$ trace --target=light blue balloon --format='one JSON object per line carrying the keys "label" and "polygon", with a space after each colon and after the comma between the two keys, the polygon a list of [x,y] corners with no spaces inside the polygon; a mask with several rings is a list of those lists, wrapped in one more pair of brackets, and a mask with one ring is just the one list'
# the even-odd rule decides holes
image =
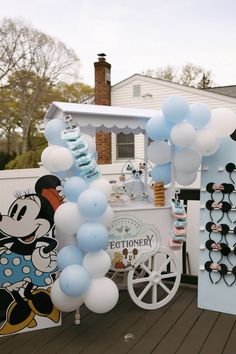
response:
{"label": "light blue balloon", "polygon": [[209,122],[211,117],[211,113],[206,104],[200,103],[195,103],[191,105],[190,104],[189,111],[187,117],[186,117],[188,122],[192,124],[196,129],[201,129],[205,127]]}
{"label": "light blue balloon", "polygon": [[76,236],[78,246],[81,249],[86,253],[89,252],[97,252],[101,250],[103,250],[107,247],[108,239],[108,232],[106,228],[103,224],[96,222],[87,222],[83,224],[82,224],[79,229]]}
{"label": "light blue balloon", "polygon": [[147,123],[146,128],[146,132],[149,138],[156,141],[159,141],[167,139],[170,137],[170,133],[172,126],[165,118],[161,113],[150,118]]}
{"label": "light blue balloon", "polygon": [[70,265],[65,268],[61,273],[59,277],[59,284],[62,291],[64,293],[69,296],[73,296],[74,297],[79,296],[87,291],[89,287],[91,282],[89,273],[81,265],[77,265],[73,264],[75,265]]}
{"label": "light blue balloon", "polygon": [[178,123],[185,119],[187,114],[188,114],[189,106],[186,99],[184,97],[180,96],[169,96],[165,101],[162,108],[163,113],[165,117],[168,121],[169,123],[174,124]]}
{"label": "light blue balloon", "polygon": [[67,199],[72,202],[77,202],[77,200],[79,196],[82,192],[88,188],[88,184],[87,183],[82,177],[74,176],[73,176],[66,181],[63,188],[64,194]]}
{"label": "light blue balloon", "polygon": [[67,127],[64,121],[60,119],[53,119],[47,123],[44,133],[45,137],[49,144],[54,145],[58,145],[67,147],[67,143],[63,140],[61,138],[61,132]]}
{"label": "light blue balloon", "polygon": [[156,165],[154,166],[151,171],[152,179],[155,182],[163,182],[165,186],[166,185],[169,184],[171,180],[171,163],[166,163],[168,164]]}
{"label": "light blue balloon", "polygon": [[105,195],[102,191],[95,189],[87,189],[81,193],[78,199],[78,204],[80,212],[85,217],[90,220],[93,220],[102,215],[105,211],[107,207],[107,199]]}
{"label": "light blue balloon", "polygon": [[57,257],[57,262],[58,266],[61,271],[67,267],[67,266],[75,264],[80,265],[82,265],[82,263],[84,255],[82,251],[76,246],[72,245],[69,245],[64,247],[58,252]]}
{"label": "light blue balloon", "polygon": [[67,178],[68,176],[68,171],[60,171],[56,172],[53,172],[54,175],[58,177],[58,178],[62,180],[63,179]]}

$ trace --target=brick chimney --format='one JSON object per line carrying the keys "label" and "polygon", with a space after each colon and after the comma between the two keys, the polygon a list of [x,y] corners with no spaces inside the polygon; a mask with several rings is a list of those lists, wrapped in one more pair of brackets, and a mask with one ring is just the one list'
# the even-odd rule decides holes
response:
{"label": "brick chimney", "polygon": [[[95,105],[111,105],[111,90],[110,73],[111,65],[106,62],[106,55],[103,53],[98,54],[98,61],[94,63],[95,73]],[[96,142],[98,157],[98,164],[111,164],[112,161],[111,156],[111,133],[98,132],[96,135]]]}

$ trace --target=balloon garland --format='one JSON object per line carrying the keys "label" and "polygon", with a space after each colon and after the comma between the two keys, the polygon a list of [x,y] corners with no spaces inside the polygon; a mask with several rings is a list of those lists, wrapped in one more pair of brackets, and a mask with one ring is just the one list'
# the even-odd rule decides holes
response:
{"label": "balloon garland", "polygon": [[209,156],[215,154],[220,145],[220,139],[231,135],[236,130],[236,114],[229,109],[225,108],[218,108],[210,111],[206,105],[201,103],[196,103],[189,105],[186,99],[180,96],[170,96],[164,103],[162,107],[162,111],[148,120],[146,127],[147,136],[154,141],[149,145],[147,153],[148,159],[155,164],[152,170],[152,178],[154,182],[158,182],[163,181],[165,185],[170,183],[171,179],[171,146],[174,147],[173,165],[174,169],[175,179],[180,185],[188,185],[193,183],[197,176],[197,171],[201,163],[202,156]]}
{"label": "balloon garland", "polygon": [[43,165],[51,172],[64,179],[63,194],[67,201],[56,210],[54,217],[55,225],[58,232],[66,241],[58,253],[57,261],[60,274],[52,286],[51,293],[51,300],[57,308],[63,311],[72,311],[78,309],[83,302],[92,312],[103,313],[111,310],[117,304],[119,293],[116,284],[110,279],[105,276],[111,265],[110,257],[105,251],[108,241],[108,232],[107,228],[111,225],[114,215],[108,201],[111,191],[111,187],[108,181],[100,175],[99,167],[96,162],[96,146],[91,137],[87,135],[82,135],[78,126],[72,126],[71,121],[67,116],[65,120],[54,119],[47,123],[45,130],[45,136],[49,145],[42,153],[41,158]]}

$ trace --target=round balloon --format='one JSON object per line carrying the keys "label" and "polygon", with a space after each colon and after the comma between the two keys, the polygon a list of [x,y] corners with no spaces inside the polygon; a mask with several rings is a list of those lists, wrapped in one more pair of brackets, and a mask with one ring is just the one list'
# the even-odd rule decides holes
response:
{"label": "round balloon", "polygon": [[229,136],[233,133],[236,128],[236,117],[235,113],[231,110],[227,108],[218,108],[211,111],[211,118],[209,124],[205,127],[211,130],[218,137],[224,137]]}
{"label": "round balloon", "polygon": [[114,213],[111,207],[109,206],[111,205],[108,205],[106,210],[104,214],[101,215],[98,219],[99,222],[103,224],[106,228],[109,228],[111,225],[114,218]]}
{"label": "round balloon", "polygon": [[108,239],[108,232],[104,225],[100,223],[96,222],[86,222],[81,225],[78,231],[76,236],[78,245],[85,253],[90,252],[97,252],[102,249],[104,249],[107,247]]}
{"label": "round balloon", "polygon": [[102,192],[106,195],[106,196],[108,200],[110,196],[112,191],[112,186],[107,179],[103,177],[100,177],[96,179],[90,184],[90,188],[92,189],[96,189]]}
{"label": "round balloon", "polygon": [[93,253],[87,253],[84,258],[83,260],[83,264],[84,268],[88,271],[91,277],[94,278],[104,277],[110,268],[111,264],[111,260],[109,255],[104,250],[100,250],[100,251]]}
{"label": "round balloon", "polygon": [[211,130],[206,128],[198,131],[196,137],[193,147],[196,150],[204,156],[208,156],[212,155],[218,150],[219,146],[219,140]]}
{"label": "round balloon", "polygon": [[174,145],[176,145],[180,147],[184,147],[184,148],[192,146],[194,142],[196,135],[196,131],[195,129],[190,123],[186,122],[182,122],[177,124],[172,128],[170,136],[172,141]]}
{"label": "round balloon", "polygon": [[169,163],[167,164],[159,165],[155,165],[152,169],[151,173],[152,179],[155,182],[163,182],[165,186],[166,185],[169,184],[171,180],[171,164]]}
{"label": "round balloon", "polygon": [[174,160],[174,165],[176,169],[180,172],[186,173],[190,173],[196,171],[199,167],[201,163],[201,155],[195,150],[190,148],[188,149],[184,149],[175,153]]}
{"label": "round balloon", "polygon": [[146,128],[146,132],[149,138],[155,141],[155,140],[158,141],[164,140],[169,138],[170,134],[170,129],[171,131],[172,126],[165,118],[161,113],[158,114],[150,118],[147,123]]}
{"label": "round balloon", "polygon": [[116,304],[118,300],[119,296],[119,292],[117,287],[115,283],[110,279],[106,277],[98,278],[92,279],[90,288],[84,297],[84,302],[88,309],[96,313],[105,313],[111,310]]}
{"label": "round balloon", "polygon": [[49,144],[65,146],[67,146],[66,142],[61,139],[61,133],[65,128],[66,130],[67,126],[65,122],[61,119],[51,119],[46,125],[44,133],[45,137]]}
{"label": "round balloon", "polygon": [[163,113],[168,122],[172,123],[170,124],[175,124],[180,122],[185,119],[187,114],[188,114],[189,106],[185,98],[181,96],[169,96],[165,101],[162,108]]}
{"label": "round balloon", "polygon": [[100,216],[104,213],[107,207],[107,200],[106,196],[102,191],[95,189],[87,189],[81,193],[78,199],[78,203],[79,209],[82,215],[88,219],[92,219],[91,220],[95,219]]}
{"label": "round balloon", "polygon": [[57,263],[60,270],[62,270],[66,268],[68,266],[73,264],[77,264],[82,265],[83,260],[84,256],[83,252],[76,246],[72,245],[69,245],[64,247],[58,252],[57,257]]}
{"label": "round balloon", "polygon": [[84,140],[88,143],[88,151],[93,154],[97,153],[96,152],[96,144],[95,139],[91,136],[87,134],[84,134],[82,135]]}
{"label": "round balloon", "polygon": [[74,160],[70,150],[68,148],[62,147],[58,147],[58,148],[52,151],[50,155],[50,157],[52,160],[53,167],[56,172],[60,171],[64,171],[68,170],[73,166],[74,162]]}
{"label": "round balloon", "polygon": [[66,202],[58,207],[55,212],[54,217],[55,226],[62,232],[69,235],[71,234],[75,234],[83,220],[79,212],[78,208],[77,203],[70,202]]}
{"label": "round balloon", "polygon": [[75,310],[79,308],[83,303],[83,297],[81,296],[75,297],[69,296],[63,293],[59,284],[59,279],[56,279],[51,288],[51,290],[50,294],[52,302],[56,308],[64,312],[70,312]]}
{"label": "round balloon", "polygon": [[196,180],[197,176],[197,171],[189,173],[186,173],[180,172],[176,170],[175,173],[175,179],[177,183],[183,186],[191,185]]}
{"label": "round balloon", "polygon": [[209,122],[211,117],[211,113],[206,104],[200,103],[195,103],[189,106],[189,112],[186,118],[189,123],[193,125],[196,129],[201,129],[205,127]]}
{"label": "round balloon", "polygon": [[155,142],[151,142],[147,149],[147,153],[148,159],[152,162],[156,164],[165,164],[170,162],[171,158],[171,150],[170,146],[167,142],[163,141],[153,141]]}
{"label": "round balloon", "polygon": [[62,291],[64,293],[69,296],[75,296],[75,297],[79,296],[84,293],[89,289],[90,283],[90,276],[86,269],[84,269],[81,265],[77,265],[73,264],[75,265],[70,265],[63,269],[59,277],[59,284]]}
{"label": "round balloon", "polygon": [[51,153],[59,147],[58,145],[51,145],[47,147],[43,150],[43,151],[41,155],[41,161],[43,165],[47,170],[51,172],[56,172],[54,164],[53,166],[53,161],[51,157]]}
{"label": "round balloon", "polygon": [[79,196],[82,192],[88,188],[88,185],[86,181],[81,177],[77,176],[75,176],[68,178],[63,187],[64,194],[67,199],[72,202],[77,202]]}

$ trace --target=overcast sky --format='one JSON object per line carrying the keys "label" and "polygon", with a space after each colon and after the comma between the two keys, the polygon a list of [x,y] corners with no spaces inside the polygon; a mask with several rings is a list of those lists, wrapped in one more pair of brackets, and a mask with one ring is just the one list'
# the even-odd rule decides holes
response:
{"label": "overcast sky", "polygon": [[170,65],[180,67],[189,62],[212,71],[214,80],[217,85],[225,85],[236,84],[236,0],[231,0],[0,0],[0,17],[20,17],[28,21],[36,28],[59,39],[74,49],[81,60],[81,67],[80,72],[83,82],[94,86],[94,75],[93,62],[97,60],[97,54],[103,52],[107,54],[107,61],[112,64],[111,80],[112,85],[136,73],[140,73],[145,70]]}

